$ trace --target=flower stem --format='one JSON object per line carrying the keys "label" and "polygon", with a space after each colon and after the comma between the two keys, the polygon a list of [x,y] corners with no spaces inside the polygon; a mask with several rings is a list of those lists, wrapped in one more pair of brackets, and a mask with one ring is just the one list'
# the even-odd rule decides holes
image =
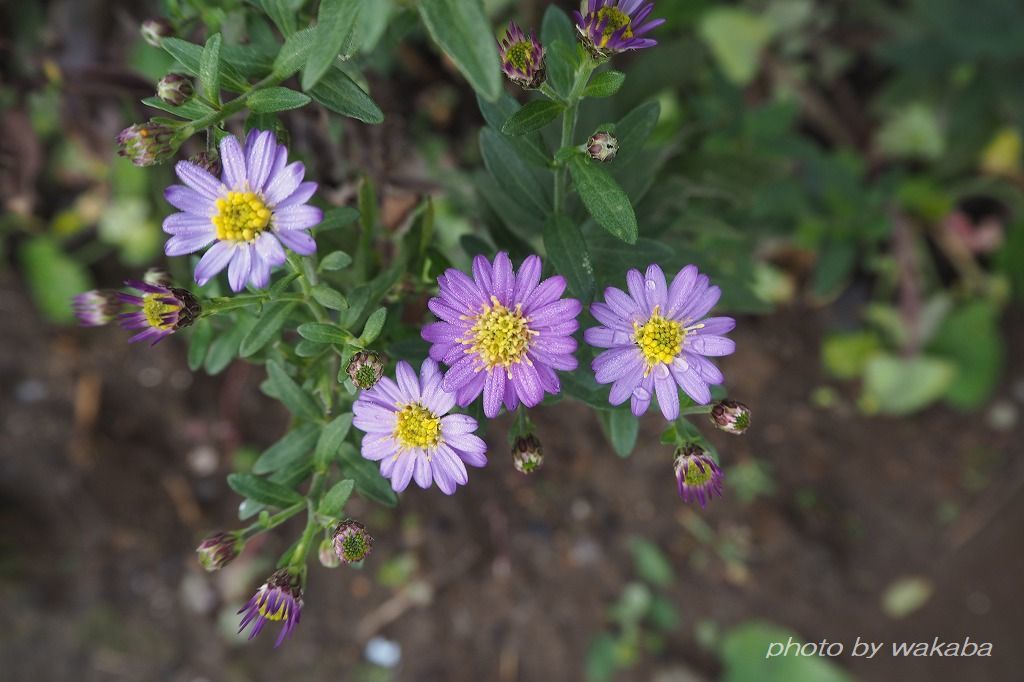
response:
{"label": "flower stem", "polygon": [[[572,88],[565,101],[566,107],[562,115],[561,136],[559,150],[563,149],[572,145],[576,126],[579,102],[582,98],[582,94],[597,64],[589,56],[577,67]],[[557,166],[554,171],[553,206],[555,215],[563,212],[565,200],[567,170]]]}
{"label": "flower stem", "polygon": [[326,475],[321,472],[314,472],[305,503],[308,511],[307,524],[289,561],[290,566],[301,571],[304,575],[306,568],[307,556],[312,544],[312,539],[319,526],[316,515],[317,510],[326,480]]}
{"label": "flower stem", "polygon": [[306,502],[302,501],[288,507],[274,515],[269,517],[265,522],[258,521],[245,528],[241,533],[241,539],[246,540],[262,532],[273,529],[284,522],[297,514],[306,507]]}

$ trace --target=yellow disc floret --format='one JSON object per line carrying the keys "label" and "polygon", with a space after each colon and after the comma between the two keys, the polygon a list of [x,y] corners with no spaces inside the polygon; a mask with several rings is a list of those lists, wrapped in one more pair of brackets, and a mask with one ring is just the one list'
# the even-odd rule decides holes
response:
{"label": "yellow disc floret", "polygon": [[529,328],[529,319],[523,315],[520,303],[512,310],[501,304],[496,297],[491,296],[491,304],[484,304],[479,314],[472,318],[474,323],[467,333],[467,338],[459,340],[462,344],[468,346],[466,353],[477,355],[483,364],[480,369],[490,370],[497,366],[507,368],[523,360],[528,349],[530,337],[539,333]]}
{"label": "yellow disc floret", "polygon": [[595,22],[598,26],[601,22],[606,21],[605,27],[602,34],[602,39],[599,47],[605,47],[615,32],[625,27],[623,34],[623,38],[633,38],[633,33],[631,27],[631,17],[617,7],[606,6],[597,11],[598,20]]}
{"label": "yellow disc floret", "polygon": [[227,195],[216,200],[217,214],[211,217],[211,221],[216,228],[218,240],[250,241],[267,228],[271,217],[271,212],[261,198],[254,192],[229,191]]}
{"label": "yellow disc floret", "polygon": [[260,615],[271,621],[279,621],[288,617],[288,601],[282,597],[278,607],[274,612],[269,612],[267,608],[270,602],[270,598],[264,597],[258,608]]}
{"label": "yellow disc floret", "polygon": [[647,322],[642,325],[634,321],[634,340],[644,356],[647,366],[646,374],[658,363],[670,363],[681,353],[686,330],[680,322],[664,318],[660,313],[660,306],[656,306]]}
{"label": "yellow disc floret", "polygon": [[149,325],[155,328],[162,329],[169,329],[174,327],[174,324],[165,322],[164,316],[179,310],[181,306],[164,302],[164,297],[160,294],[147,293],[143,297],[142,311]]}
{"label": "yellow disc floret", "polygon": [[412,403],[403,407],[397,414],[397,423],[394,433],[394,437],[402,449],[419,448],[424,449],[433,447],[440,442],[440,419],[420,403]]}

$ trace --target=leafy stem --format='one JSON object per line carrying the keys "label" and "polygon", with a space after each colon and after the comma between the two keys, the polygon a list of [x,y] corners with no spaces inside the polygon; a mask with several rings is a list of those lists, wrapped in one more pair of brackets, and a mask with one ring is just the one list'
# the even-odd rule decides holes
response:
{"label": "leafy stem", "polygon": [[326,480],[326,474],[318,471],[313,474],[310,487],[305,502],[308,513],[306,526],[290,559],[289,566],[304,575],[307,565],[307,556],[311,547],[313,538],[320,525],[318,521],[317,510]]}
{"label": "leafy stem", "polygon": [[272,529],[283,523],[300,512],[306,507],[306,501],[296,503],[265,519],[261,519],[244,529],[240,535],[242,540],[246,540],[258,534]]}
{"label": "leafy stem", "polygon": [[[574,75],[573,85],[568,96],[564,101],[566,106],[562,114],[561,136],[559,150],[572,146],[576,126],[579,103],[590,77],[597,65],[590,56],[585,56],[577,68]],[[553,209],[555,214],[561,213],[564,208],[567,169],[558,166],[554,173]],[[549,92],[543,91],[550,96]]]}

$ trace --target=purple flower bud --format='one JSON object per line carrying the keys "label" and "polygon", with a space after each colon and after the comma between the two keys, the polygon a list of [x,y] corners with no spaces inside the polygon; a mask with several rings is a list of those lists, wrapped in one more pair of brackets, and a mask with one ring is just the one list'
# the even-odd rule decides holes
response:
{"label": "purple flower bud", "polygon": [[268,622],[282,622],[283,626],[274,646],[276,648],[291,634],[299,622],[303,603],[300,577],[291,573],[288,569],[277,570],[259,589],[255,594],[237,613],[244,614],[239,627],[239,634],[251,623],[255,623],[249,635],[250,640],[259,634]]}
{"label": "purple flower bud", "polygon": [[181,74],[172,73],[164,76],[157,84],[157,96],[166,103],[175,106],[180,106],[193,96],[194,90],[191,79]]}
{"label": "purple flower bud", "polygon": [[141,24],[140,31],[145,41],[153,47],[161,47],[161,42],[162,38],[174,36],[174,30],[169,20],[162,18],[151,18],[146,20]]}
{"label": "purple flower bud", "polygon": [[617,138],[609,132],[599,131],[590,137],[587,143],[587,151],[591,158],[600,162],[605,162],[613,160],[617,153],[619,146]]}
{"label": "purple flower bud", "polygon": [[703,508],[712,495],[721,496],[723,476],[722,471],[714,461],[706,455],[703,449],[696,445],[688,445],[677,448],[674,467],[680,497],[686,502],[699,501]]}
{"label": "purple flower bud", "polygon": [[153,345],[178,330],[194,323],[201,313],[201,304],[188,290],[130,280],[125,285],[142,293],[140,295],[120,293],[119,297],[122,302],[137,307],[138,310],[122,313],[119,317],[122,327],[132,330],[141,330],[128,341],[151,340]]}
{"label": "purple flower bud", "polygon": [[737,401],[727,399],[719,402],[713,407],[709,415],[711,422],[719,429],[728,433],[739,435],[745,432],[750,425],[751,412],[746,405]]}
{"label": "purple flower bud", "polygon": [[544,459],[542,444],[534,434],[530,434],[526,436],[517,438],[512,447],[513,465],[518,472],[525,474],[531,474],[542,466]]}
{"label": "purple flower bud", "polygon": [[72,300],[72,308],[81,325],[85,327],[95,327],[107,325],[122,309],[122,303],[117,292],[112,290],[91,290],[75,296]]}
{"label": "purple flower bud", "polygon": [[119,155],[130,159],[133,164],[141,167],[154,165],[165,161],[171,158],[180,144],[176,137],[176,129],[168,125],[151,121],[145,123],[132,125],[120,132],[116,139],[119,147],[118,151]]}
{"label": "purple flower bud", "polygon": [[382,376],[386,363],[382,355],[374,351],[359,351],[353,355],[346,369],[348,375],[355,385],[361,389],[368,390],[375,386]]}
{"label": "purple flower bud", "polygon": [[535,89],[540,87],[545,80],[544,48],[536,39],[534,34],[527,36],[515,22],[510,22],[505,35],[502,40],[498,42],[499,55],[503,72],[512,82],[526,89]]}
{"label": "purple flower bud", "polygon": [[221,569],[236,558],[239,552],[239,537],[234,533],[218,532],[204,539],[196,549],[199,561],[205,570],[212,572]]}
{"label": "purple flower bud", "polygon": [[349,564],[362,561],[371,553],[374,541],[371,535],[366,532],[364,525],[357,521],[348,519],[337,526],[333,534],[333,546],[336,555],[341,563]]}

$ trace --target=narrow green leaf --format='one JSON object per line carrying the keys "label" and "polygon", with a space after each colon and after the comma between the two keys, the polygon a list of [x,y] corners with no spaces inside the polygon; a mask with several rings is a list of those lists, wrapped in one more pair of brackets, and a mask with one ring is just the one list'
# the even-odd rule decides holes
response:
{"label": "narrow green leaf", "polygon": [[638,227],[635,213],[627,195],[608,173],[582,154],[571,157],[568,163],[573,182],[579,195],[588,211],[599,225],[621,240],[629,244],[634,244],[638,237]]}
{"label": "narrow green leaf", "polygon": [[216,111],[196,98],[191,98],[179,106],[175,106],[165,103],[157,97],[148,97],[141,100],[143,104],[166,112],[187,120],[195,120]]}
{"label": "narrow green leaf", "polygon": [[320,224],[315,227],[318,233],[325,231],[346,227],[354,222],[359,218],[358,210],[350,206],[334,208],[326,211]]}
{"label": "narrow green leaf", "polygon": [[[312,469],[312,458],[304,461],[300,460],[294,464],[280,469],[263,480],[282,486],[292,491],[308,477]],[[239,519],[244,520],[256,515],[266,508],[266,504],[250,499],[245,499],[239,506]]]}
{"label": "narrow green leaf", "polygon": [[214,375],[219,374],[237,357],[241,341],[251,330],[257,321],[251,316],[239,314],[235,323],[229,329],[218,332],[211,345],[205,360],[204,370],[209,374]]}
{"label": "narrow green leaf", "polygon": [[318,509],[318,513],[322,516],[334,519],[338,519],[354,489],[355,483],[352,479],[346,479],[337,483],[328,490],[324,495],[320,502]]}
{"label": "narrow green leaf", "polygon": [[[202,71],[201,66],[202,57],[204,50],[202,46],[179,39],[169,37],[161,40],[161,46],[193,76],[200,76]],[[228,64],[220,63],[220,87],[235,92],[245,92],[249,86],[247,81],[237,69]]]}
{"label": "narrow green leaf", "polygon": [[316,101],[331,111],[346,116],[371,124],[378,124],[384,121],[383,112],[367,93],[360,88],[348,75],[338,68],[334,67],[328,70],[313,89],[309,91],[310,96]]}
{"label": "narrow green leaf", "polygon": [[331,253],[324,257],[320,262],[319,269],[326,271],[334,271],[341,270],[349,266],[353,262],[351,257],[348,253],[339,250]]}
{"label": "narrow green leaf", "polygon": [[389,482],[380,474],[377,464],[363,458],[351,444],[344,444],[338,455],[343,473],[354,481],[356,490],[363,496],[372,501],[391,507],[396,506],[398,499]]}
{"label": "narrow green leaf", "polygon": [[221,67],[220,52],[222,37],[218,32],[209,37],[201,54],[199,69],[200,86],[204,95],[208,101],[216,103],[220,101],[220,75]]}
{"label": "narrow green leaf", "polygon": [[258,4],[269,17],[285,37],[291,36],[296,30],[297,26],[296,20],[298,16],[293,3],[288,0],[257,0]]}
{"label": "narrow green leaf", "polygon": [[315,356],[319,355],[329,348],[328,345],[310,341],[306,339],[302,339],[295,345],[294,349],[297,356],[305,358],[315,357]]}
{"label": "narrow green leaf", "polygon": [[576,40],[564,41],[560,39],[550,43],[545,43],[546,50],[545,63],[547,71],[547,80],[551,88],[561,97],[566,98],[570,93],[579,63],[579,57],[576,47]]}
{"label": "narrow green leaf", "polygon": [[541,129],[556,119],[563,110],[562,104],[549,100],[536,100],[526,104],[504,122],[501,131],[504,135],[519,136]]}
{"label": "narrow green leaf", "polygon": [[656,101],[649,101],[638,106],[626,114],[615,126],[615,133],[619,143],[619,151],[616,157],[616,167],[622,167],[643,150],[643,146],[657,123],[660,113],[660,104]]}
{"label": "narrow green leaf", "polygon": [[304,91],[312,89],[327,72],[340,54],[344,59],[358,51],[362,38],[359,19],[364,6],[371,0],[321,0],[318,12],[319,39],[310,53],[302,74],[301,86]]}
{"label": "narrow green leaf", "polygon": [[275,483],[266,479],[248,474],[235,473],[228,476],[227,480],[228,484],[234,491],[247,498],[259,503],[279,508],[291,506],[302,501],[302,496],[295,491],[279,483]]}
{"label": "narrow green leaf", "polygon": [[506,193],[520,203],[541,215],[547,215],[550,211],[547,192],[537,177],[516,152],[514,144],[516,138],[510,138],[486,127],[480,131],[480,146],[486,168]]}
{"label": "narrow green leaf", "polygon": [[343,345],[351,340],[351,336],[345,331],[334,324],[318,323],[306,323],[299,326],[297,330],[300,335],[305,339],[319,343]]}
{"label": "narrow green leaf", "polygon": [[572,21],[566,13],[554,4],[550,4],[547,8],[543,17],[540,34],[542,45],[550,45],[559,40],[567,44],[574,44],[577,32]]}
{"label": "narrow green leaf", "polygon": [[214,336],[214,330],[210,322],[204,319],[197,322],[194,326],[188,342],[189,344],[187,358],[188,367],[192,371],[196,371],[202,367]]}
{"label": "narrow green leaf", "polygon": [[253,465],[252,470],[253,474],[264,474],[276,471],[294,463],[311,454],[320,432],[318,425],[306,423],[291,430],[282,438],[263,451]]}
{"label": "narrow green leaf", "polygon": [[596,286],[593,266],[587,245],[578,226],[564,215],[554,215],[545,224],[543,235],[544,244],[547,255],[557,272],[565,276],[570,292],[586,306],[593,298]]}
{"label": "narrow green leaf", "polygon": [[419,4],[420,15],[434,40],[450,58],[467,79],[473,88],[487,99],[494,101],[502,92],[500,66],[493,33],[479,0],[422,0]]}
{"label": "narrow green leaf", "polygon": [[618,92],[625,80],[625,74],[618,71],[611,70],[595,75],[586,87],[583,93],[585,97],[598,98],[610,97]]}
{"label": "narrow green leaf", "polygon": [[281,401],[293,414],[311,419],[321,419],[322,411],[316,400],[296,383],[285,371],[278,361],[269,361],[267,365],[268,378]]}
{"label": "narrow green leaf", "polygon": [[337,454],[342,444],[349,433],[353,417],[352,413],[347,413],[338,416],[320,430],[314,453],[314,465],[317,470],[325,471],[329,463]]}
{"label": "narrow green leaf", "polygon": [[312,288],[312,292],[313,298],[323,306],[332,310],[341,311],[347,309],[348,305],[347,300],[341,293],[325,284],[321,283]]}
{"label": "narrow green leaf", "polygon": [[378,307],[370,316],[367,320],[360,338],[360,342],[364,345],[368,345],[374,341],[379,336],[385,322],[387,314],[387,310],[383,307]]}
{"label": "narrow green leaf", "polygon": [[290,314],[297,304],[293,302],[283,301],[276,301],[266,305],[252,330],[244,337],[240,345],[239,353],[241,357],[250,357],[263,348],[279,331]]}
{"label": "narrow green leaf", "polygon": [[600,413],[600,418],[605,431],[617,455],[621,457],[627,457],[632,453],[637,440],[639,425],[639,419],[627,408],[621,408]]}
{"label": "narrow green leaf", "polygon": [[299,108],[309,103],[312,99],[305,94],[283,87],[272,87],[255,91],[247,99],[246,103],[250,110],[256,113],[269,113]]}
{"label": "narrow green leaf", "polygon": [[274,61],[273,74],[283,80],[293,75],[304,65],[318,38],[317,27],[313,26],[291,34],[286,39],[280,51]]}

